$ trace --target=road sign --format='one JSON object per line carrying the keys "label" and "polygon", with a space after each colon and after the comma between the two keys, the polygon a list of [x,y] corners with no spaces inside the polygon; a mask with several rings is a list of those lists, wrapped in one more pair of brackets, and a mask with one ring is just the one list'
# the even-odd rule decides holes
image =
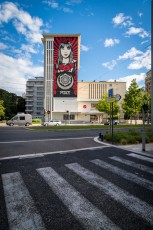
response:
{"label": "road sign", "polygon": [[121,99],[121,95],[117,94],[113,96],[115,99],[115,101],[119,101]]}
{"label": "road sign", "polygon": [[112,88],[108,90],[108,96],[109,98],[113,97],[113,88]]}
{"label": "road sign", "polygon": [[109,97],[111,98],[106,98],[106,102],[112,103],[113,101],[114,103],[116,99],[113,97]]}

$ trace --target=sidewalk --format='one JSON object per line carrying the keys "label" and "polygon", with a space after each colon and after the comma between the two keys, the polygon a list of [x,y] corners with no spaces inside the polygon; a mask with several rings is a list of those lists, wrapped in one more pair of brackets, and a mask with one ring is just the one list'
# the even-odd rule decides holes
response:
{"label": "sidewalk", "polygon": [[148,153],[152,155],[153,157],[153,143],[151,143],[147,144],[149,143],[145,144],[145,151],[142,151],[142,144],[138,144],[128,145],[119,145],[118,147],[123,149],[127,149],[127,150],[139,153],[144,153],[142,154]]}

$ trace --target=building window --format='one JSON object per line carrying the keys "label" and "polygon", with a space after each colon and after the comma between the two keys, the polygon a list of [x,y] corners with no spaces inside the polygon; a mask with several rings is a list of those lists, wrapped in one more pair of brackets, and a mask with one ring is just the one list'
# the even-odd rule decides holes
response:
{"label": "building window", "polygon": [[69,114],[64,114],[63,116],[63,120],[75,120],[75,115],[74,114],[70,114],[70,117]]}

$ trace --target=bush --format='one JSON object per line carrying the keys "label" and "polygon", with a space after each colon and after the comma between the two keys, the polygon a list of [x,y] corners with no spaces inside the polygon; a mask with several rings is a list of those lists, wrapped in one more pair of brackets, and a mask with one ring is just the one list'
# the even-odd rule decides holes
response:
{"label": "bush", "polygon": [[32,123],[35,124],[41,124],[42,123],[41,119],[35,118],[36,119],[32,119]]}
{"label": "bush", "polygon": [[[130,130],[127,132],[114,132],[113,136],[113,140],[115,144],[120,144],[124,145],[129,144],[137,144],[142,142],[142,133],[143,132],[134,130]],[[153,142],[153,132],[152,134],[151,130],[146,130],[146,143],[150,143]],[[109,142],[113,141],[112,140],[112,135],[110,134],[105,134],[104,137],[105,140]]]}

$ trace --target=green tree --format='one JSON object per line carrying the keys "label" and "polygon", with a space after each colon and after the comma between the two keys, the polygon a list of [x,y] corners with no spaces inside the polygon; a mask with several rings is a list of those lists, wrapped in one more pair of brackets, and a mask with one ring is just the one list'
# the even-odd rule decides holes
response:
{"label": "green tree", "polygon": [[[108,96],[107,92],[100,101],[99,99],[97,106],[96,105],[96,109],[99,110],[97,111],[104,112],[108,115],[110,115],[110,103],[106,101],[106,99]],[[117,101],[116,101],[114,102],[113,103],[113,113],[114,117],[117,116],[118,116],[119,110],[119,106]]]}
{"label": "green tree", "polygon": [[0,100],[3,100],[4,101],[3,105],[5,109],[5,115],[4,119],[9,119],[13,117],[13,116],[19,112],[24,112],[25,110],[25,99],[23,99],[23,98],[16,95],[17,94],[7,92],[6,90],[0,89]]}
{"label": "green tree", "polygon": [[147,105],[147,111],[145,111],[146,115],[147,122],[149,125],[149,121],[151,117],[151,94],[147,92],[144,92],[142,99],[142,104],[145,105],[143,104]]}
{"label": "green tree", "polygon": [[128,90],[125,95],[122,106],[123,110],[125,113],[125,117],[128,118],[132,119],[133,116],[135,119],[135,125],[136,123],[136,119],[138,115],[141,111],[142,105],[142,90],[143,92],[142,88],[139,88],[136,82],[136,79],[133,79],[131,82],[131,84],[129,88],[128,89]]}
{"label": "green tree", "polygon": [[0,120],[4,119],[5,113],[5,109],[3,105],[4,101],[3,103],[3,100],[0,100]]}

